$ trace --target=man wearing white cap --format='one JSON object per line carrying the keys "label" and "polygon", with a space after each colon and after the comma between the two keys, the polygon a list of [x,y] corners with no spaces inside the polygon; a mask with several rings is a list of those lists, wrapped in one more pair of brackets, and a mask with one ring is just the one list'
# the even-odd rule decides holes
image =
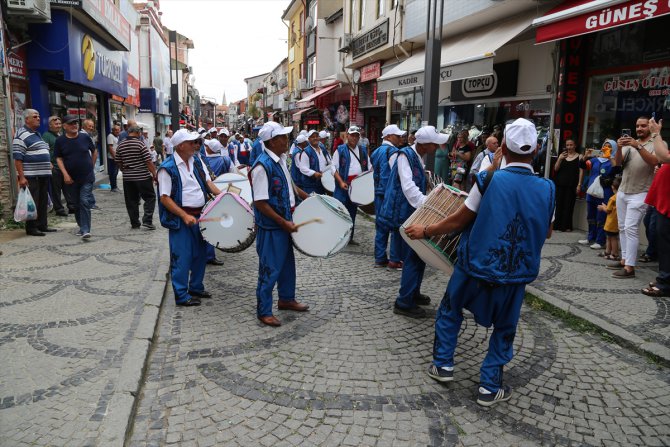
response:
{"label": "man wearing white cap", "polygon": [[300,156],[308,145],[308,141],[306,135],[300,134],[296,138],[293,143],[294,148],[292,153],[290,170],[290,174],[293,181],[297,186],[304,190],[304,176],[301,172],[298,165],[298,160]]}
{"label": "man wearing white cap", "polygon": [[319,132],[319,145],[324,152],[328,152],[328,142],[329,134],[327,131],[323,130]]}
{"label": "man wearing white cap", "polygon": [[202,209],[210,194],[218,195],[220,191],[212,181],[203,163],[195,155],[198,148],[199,135],[181,128],[171,137],[175,153],[163,162],[158,170],[159,212],[161,225],[169,229],[169,238],[171,261],[171,280],[176,302],[180,306],[200,306],[200,298],[211,298],[211,294],[206,291],[203,284],[206,262],[206,244],[201,235],[198,222]]}
{"label": "man wearing white cap", "polygon": [[[359,146],[359,142],[361,130],[358,126],[350,126],[346,134],[347,142],[339,146],[333,154],[332,163],[336,185],[333,196],[345,205],[355,226],[355,221],[357,210],[357,205],[350,201],[348,193],[349,186],[352,180],[359,175],[371,169],[371,164],[366,148]],[[353,227],[349,244],[354,245],[359,245],[353,240],[354,232]]]}
{"label": "man wearing white cap", "polygon": [[[392,166],[391,160],[391,156],[397,153],[402,142],[402,137],[407,133],[396,126],[398,125],[393,124],[385,127],[382,131],[382,136],[383,140],[382,145],[373,151],[371,156],[371,160],[374,171],[375,197],[374,201],[376,218],[380,214]],[[387,257],[387,248],[390,230],[376,221],[375,250],[375,268],[382,268],[386,266],[390,269],[395,270],[402,268],[401,255],[401,240],[397,230],[391,230],[391,243],[389,257]]]}
{"label": "man wearing white cap", "polygon": [[306,193],[297,187],[293,188],[287,165],[288,136],[293,127],[285,127],[275,122],[268,122],[260,129],[259,134],[264,144],[265,148],[254,164],[251,173],[255,220],[257,227],[256,247],[259,258],[259,269],[257,289],[257,317],[264,324],[276,327],[282,324],[272,313],[273,289],[277,285],[279,310],[306,311],[310,307],[295,300],[296,277],[294,252],[292,244],[291,233],[299,230],[292,221],[292,212],[296,202],[295,193],[302,199],[308,198]]}
{"label": "man wearing white cap", "polygon": [[[427,186],[427,181],[424,164],[422,159],[425,155],[434,153],[440,145],[445,143],[448,137],[444,134],[437,132],[433,126],[427,126],[420,129],[417,133],[417,138],[414,145],[404,147],[393,154],[390,159],[392,167],[388,180],[384,201],[377,218],[377,224],[387,231],[398,231],[400,225],[426,200]],[[394,306],[394,313],[414,318],[422,318],[426,316],[426,312],[419,306],[430,304],[430,298],[420,293],[420,289],[425,269],[425,264],[418,256],[405,242],[401,240],[401,252],[404,257],[399,293]]]}
{"label": "man wearing white cap", "polygon": [[235,137],[238,141],[237,156],[238,163],[241,165],[248,166],[250,163],[250,156],[252,148],[250,142],[246,139],[242,133],[241,133]]}
{"label": "man wearing white cap", "polygon": [[326,170],[330,163],[331,158],[325,149],[321,147],[319,140],[319,132],[315,130],[310,130],[307,135],[307,139],[309,143],[298,155],[294,163],[297,167],[301,176],[300,187],[307,193],[325,194],[325,189],[321,182],[322,173]]}
{"label": "man wearing white cap", "polygon": [[227,154],[228,153],[223,154],[224,148],[218,140],[213,138],[205,141],[206,149],[206,158],[202,160],[208,164],[214,176],[218,176],[224,173],[229,173],[236,172],[234,164]]}
{"label": "man wearing white cap", "polygon": [[551,181],[535,176],[531,164],[537,148],[537,135],[534,124],[524,119],[518,119],[506,127],[502,150],[507,163],[505,169],[480,171],[466,201],[457,211],[440,222],[427,226],[413,225],[406,229],[407,235],[413,239],[463,231],[458,248],[458,259],[436,316],[433,362],[427,374],[439,382],[453,381],[454,355],[458,334],[463,318],[463,308],[473,313],[477,323],[487,327],[493,326],[488,352],[481,366],[479,392],[477,404],[488,406],[511,399],[511,388],[503,383],[503,367],[513,358],[513,344],[526,286],[538,276],[541,250],[546,238],[551,237],[555,198],[554,186]]}
{"label": "man wearing white cap", "polygon": [[229,153],[227,149],[228,145],[228,141],[230,136],[230,132],[226,128],[222,128],[218,133],[218,139],[220,143],[222,146],[222,150],[221,154],[224,155],[228,156],[228,157],[233,163],[234,165],[234,161],[231,157],[230,159]]}

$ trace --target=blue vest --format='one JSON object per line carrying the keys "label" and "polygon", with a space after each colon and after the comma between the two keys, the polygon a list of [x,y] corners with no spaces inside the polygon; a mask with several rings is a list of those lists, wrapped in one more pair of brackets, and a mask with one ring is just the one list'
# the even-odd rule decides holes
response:
{"label": "blue vest", "polygon": [[[289,189],[291,186],[282,169],[279,163],[276,162],[264,151],[257,160],[254,166],[261,164],[266,172],[268,180],[268,194],[269,198],[267,201],[274,211],[285,219],[292,220],[292,215],[290,203],[290,196]],[[254,206],[255,222],[260,228],[267,230],[276,230],[281,228],[276,222],[259,211]]]}
{"label": "blue vest", "polygon": [[228,154],[231,160],[235,160],[235,150],[236,146],[239,147],[239,143],[238,143],[235,141],[228,143]]}
{"label": "blue vest", "polygon": [[300,189],[304,185],[304,181],[305,177],[300,171],[297,164],[298,157],[302,154],[303,150],[297,146],[295,146],[291,154],[292,163],[289,171],[293,181]]}
{"label": "blue vest", "polygon": [[[307,156],[309,159],[309,168],[314,171],[320,172],[320,167],[318,154],[317,154],[315,149],[311,146],[307,146],[303,152],[298,156]],[[299,168],[296,167],[299,173],[302,177],[302,182],[299,186],[303,189],[308,188],[308,193],[321,188],[321,180],[313,177],[306,176],[300,172]],[[321,150],[327,162],[330,158],[327,152],[322,147]]]}
{"label": "blue vest", "polygon": [[263,151],[263,146],[260,137],[253,142],[250,157],[250,165],[253,166],[260,155]]}
{"label": "blue vest", "polygon": [[536,177],[531,170],[520,167],[509,167],[495,172],[488,186],[484,185],[489,172],[483,171],[477,174],[476,179],[480,191],[484,191],[479,209],[473,224],[462,233],[458,249],[458,263],[468,275],[493,284],[526,284],[534,281],[539,272],[541,253],[552,219],[555,203],[555,188],[553,182],[547,179]]}
{"label": "blue vest", "polygon": [[[351,161],[351,152],[346,143],[341,145],[337,149],[339,156],[339,166],[337,167],[339,175],[344,182],[348,183],[349,169]],[[348,192],[340,188],[337,181],[333,196],[341,202],[346,203],[349,199]],[[367,152],[364,147],[359,146],[361,168],[363,172],[369,171]]]}
{"label": "blue vest", "polygon": [[397,147],[387,144],[383,144],[371,153],[371,161],[374,171],[375,194],[383,197],[391,171],[389,164],[390,157],[399,150]]}
{"label": "blue vest", "polygon": [[328,152],[326,146],[321,142],[318,143],[318,144],[322,152],[324,152],[324,154],[327,154]]}
{"label": "blue vest", "polygon": [[213,173],[217,177],[223,173],[227,173],[230,171],[230,167],[232,163],[228,156],[218,156],[216,157],[207,157],[203,158],[208,162],[211,169]]}
{"label": "blue vest", "polygon": [[[180,207],[182,206],[182,186],[178,168],[175,161],[174,157],[169,157],[159,166],[158,170],[165,169],[171,178],[171,191],[170,196],[175,203]],[[162,203],[158,199],[159,217],[161,225],[166,228],[176,230],[180,228],[181,222],[181,218],[168,211]],[[201,164],[196,160],[194,162],[195,176],[202,190],[206,202],[207,196],[206,176]]]}
{"label": "blue vest", "polygon": [[[403,193],[399,174],[398,173],[398,158],[396,162],[393,167],[390,174],[382,207],[377,218],[377,223],[384,228],[391,230],[395,230],[399,228],[416,209],[410,204]],[[427,184],[426,180],[425,171],[417,154],[411,147],[406,147],[398,150],[398,157],[402,155],[406,156],[409,162],[412,172],[412,178],[414,182],[423,194],[426,194],[426,188]]]}
{"label": "blue vest", "polygon": [[[244,141],[239,144],[238,159],[239,164],[249,165],[250,159],[250,154],[251,148],[247,142],[245,141]],[[242,152],[245,150],[246,154]]]}

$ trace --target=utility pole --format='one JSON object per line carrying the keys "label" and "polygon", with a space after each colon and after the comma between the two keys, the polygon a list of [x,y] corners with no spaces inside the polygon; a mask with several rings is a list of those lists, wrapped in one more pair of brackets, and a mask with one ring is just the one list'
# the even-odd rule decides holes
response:
{"label": "utility pole", "polygon": [[177,65],[178,61],[178,52],[176,30],[169,30],[169,37],[170,55],[174,50],[174,58],[171,57],[170,64],[170,80],[171,84],[170,95],[171,96],[170,103],[171,127],[172,131],[175,132],[180,129],[180,115],[179,111],[180,99],[179,97]]}
{"label": "utility pole", "polygon": [[437,125],[437,112],[439,97],[440,69],[441,63],[442,30],[443,22],[444,0],[428,0],[428,6],[425,54],[425,78],[423,100],[422,125]]}

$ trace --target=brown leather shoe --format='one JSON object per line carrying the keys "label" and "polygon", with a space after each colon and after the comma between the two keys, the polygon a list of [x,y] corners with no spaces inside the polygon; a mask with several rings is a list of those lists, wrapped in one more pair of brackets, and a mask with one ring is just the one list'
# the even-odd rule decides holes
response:
{"label": "brown leather shoe", "polygon": [[270,326],[277,327],[281,326],[281,322],[275,317],[271,315],[269,316],[258,317],[259,320],[264,324]]}
{"label": "brown leather shoe", "polygon": [[289,310],[303,312],[309,310],[309,305],[297,302],[298,301],[286,301],[278,300],[278,310]]}

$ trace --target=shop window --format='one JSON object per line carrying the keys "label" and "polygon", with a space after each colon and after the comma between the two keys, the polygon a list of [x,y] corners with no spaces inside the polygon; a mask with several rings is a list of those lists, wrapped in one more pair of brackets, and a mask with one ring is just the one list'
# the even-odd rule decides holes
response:
{"label": "shop window", "polygon": [[[589,88],[587,98],[586,116],[581,144],[585,146],[598,146],[607,138],[617,139],[620,135],[622,128],[634,129],[637,118],[641,116],[651,117],[655,113],[656,119],[665,118],[670,120],[670,63],[659,67],[622,73],[592,76],[589,81]],[[670,131],[664,129],[664,139],[670,138]]]}

